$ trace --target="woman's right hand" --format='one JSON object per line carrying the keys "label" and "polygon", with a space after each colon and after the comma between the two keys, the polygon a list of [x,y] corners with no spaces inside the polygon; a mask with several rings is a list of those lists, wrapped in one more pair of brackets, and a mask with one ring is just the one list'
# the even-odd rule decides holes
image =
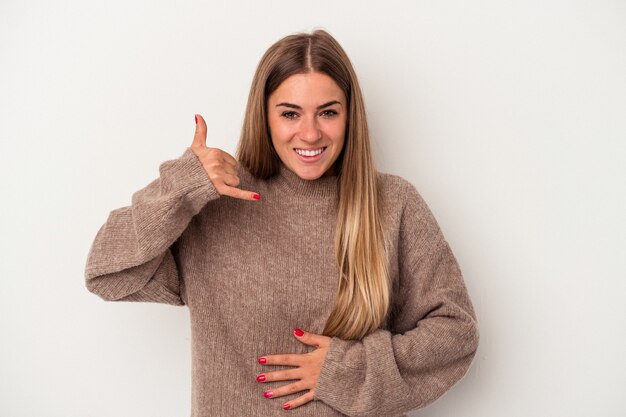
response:
{"label": "woman's right hand", "polygon": [[199,159],[212,183],[219,194],[246,200],[260,200],[259,194],[237,188],[240,182],[237,170],[237,160],[229,154],[217,148],[210,148],[206,146],[207,128],[205,121],[199,114],[196,115],[196,129],[191,149]]}

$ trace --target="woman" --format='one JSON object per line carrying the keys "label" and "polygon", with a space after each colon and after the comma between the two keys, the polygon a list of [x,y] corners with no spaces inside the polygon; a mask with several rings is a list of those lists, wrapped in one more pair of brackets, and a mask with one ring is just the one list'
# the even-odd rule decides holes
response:
{"label": "woman", "polygon": [[96,235],[86,265],[86,287],[106,300],[161,302],[189,306],[192,330],[192,416],[268,416],[287,410],[303,416],[397,416],[435,401],[465,374],[476,352],[478,336],[474,312],[455,258],[429,208],[413,186],[398,176],[376,172],[372,159],[363,100],[356,75],[343,49],[327,32],[285,36],[265,53],[254,76],[236,159],[223,151],[206,145],[206,124],[197,114],[194,142],[179,158],[161,163],[159,178],[133,194],[131,205],[113,211]]}

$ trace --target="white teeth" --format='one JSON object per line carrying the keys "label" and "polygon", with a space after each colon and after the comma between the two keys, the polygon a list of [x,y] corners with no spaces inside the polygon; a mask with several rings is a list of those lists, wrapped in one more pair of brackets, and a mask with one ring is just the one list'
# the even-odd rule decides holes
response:
{"label": "white teeth", "polygon": [[295,149],[295,150],[299,155],[306,156],[314,156],[318,155],[323,152],[325,148],[320,148],[316,150],[309,150]]}

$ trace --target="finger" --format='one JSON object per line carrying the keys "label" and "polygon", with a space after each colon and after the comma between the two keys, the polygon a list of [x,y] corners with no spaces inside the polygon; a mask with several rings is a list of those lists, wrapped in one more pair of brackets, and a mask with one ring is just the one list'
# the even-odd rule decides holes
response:
{"label": "finger", "polygon": [[290,381],[301,380],[303,376],[303,372],[299,369],[290,369],[273,371],[269,372],[265,372],[260,374],[256,378],[258,382],[267,382],[286,381]]}
{"label": "finger", "polygon": [[222,156],[223,160],[231,166],[235,167],[236,168],[238,163],[236,159],[233,156],[228,153],[224,151],[222,151]]}
{"label": "finger", "polygon": [[238,175],[234,174],[226,174],[222,176],[222,180],[225,185],[232,187],[238,187],[240,183],[240,179]]}
{"label": "finger", "polygon": [[212,148],[206,147],[207,151],[206,153],[207,157],[216,161],[219,161],[220,165],[236,171],[237,169],[237,163],[236,159],[226,152],[218,148]]}
{"label": "finger", "polygon": [[313,333],[303,331],[299,329],[295,329],[293,333],[296,338],[303,343],[307,345],[318,347],[328,347],[330,344],[331,338],[327,336],[320,335]]}
{"label": "finger", "polygon": [[293,383],[276,388],[269,389],[264,392],[264,396],[267,398],[275,398],[300,392],[309,389],[306,385],[301,382],[295,382]]}
{"label": "finger", "polygon": [[220,191],[220,185],[225,184],[236,188],[240,182],[238,172],[234,171],[232,167],[224,165],[223,161],[209,160],[202,163],[209,177],[219,191]]}
{"label": "finger", "polygon": [[196,128],[193,141],[192,143],[192,147],[206,147],[207,127],[205,122],[201,115],[197,114],[195,115],[196,121]]}
{"label": "finger", "polygon": [[253,201],[260,200],[261,196],[257,193],[240,189],[235,187],[230,186],[224,183],[224,184],[220,186],[215,186],[219,194],[228,196],[239,199]]}
{"label": "finger", "polygon": [[224,164],[223,166],[222,164],[222,169],[228,174],[235,176],[238,176],[239,174],[239,173],[236,168],[229,164]]}
{"label": "finger", "polygon": [[310,391],[305,394],[293,400],[287,402],[283,404],[283,409],[288,410],[296,408],[305,404],[313,400],[314,399],[314,395],[312,391]]}
{"label": "finger", "polygon": [[259,363],[270,365],[300,366],[302,363],[302,354],[279,354],[277,355],[267,355],[259,358]]}

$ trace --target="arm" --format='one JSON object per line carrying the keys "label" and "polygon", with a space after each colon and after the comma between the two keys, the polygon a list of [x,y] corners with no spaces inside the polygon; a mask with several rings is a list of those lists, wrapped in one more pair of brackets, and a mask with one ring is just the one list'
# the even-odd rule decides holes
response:
{"label": "arm", "polygon": [[398,246],[399,286],[392,299],[390,330],[379,329],[358,341],[348,341],[333,337],[315,389],[315,397],[341,412],[351,416],[391,416],[428,405],[449,390],[467,371],[476,351],[479,338],[474,311],[457,262],[430,211],[413,186],[408,189],[407,202],[403,213]]}
{"label": "arm", "polygon": [[160,177],[132,195],[131,205],[111,211],[107,220],[97,233],[88,255],[85,270],[86,288],[107,301],[148,301],[180,305],[186,303],[180,287],[180,279],[176,263],[177,253],[176,241],[187,227],[192,218],[210,201],[219,198],[218,194],[197,156],[188,147],[179,158],[163,162],[159,167]]}

